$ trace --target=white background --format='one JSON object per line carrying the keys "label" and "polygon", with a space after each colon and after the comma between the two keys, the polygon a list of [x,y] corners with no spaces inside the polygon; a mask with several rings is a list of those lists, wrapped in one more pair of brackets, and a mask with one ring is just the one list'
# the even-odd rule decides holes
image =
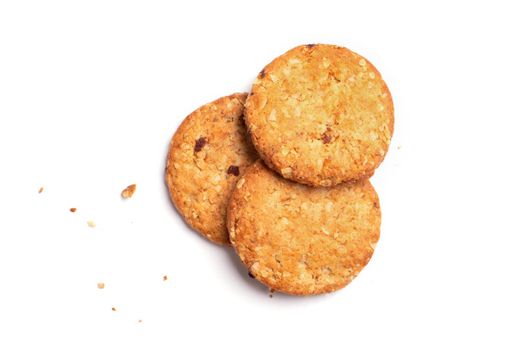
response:
{"label": "white background", "polygon": [[[407,2],[323,1],[316,3],[227,2],[161,1],[0,1],[0,349],[311,349],[374,349],[525,348],[524,161],[525,24],[519,2]],[[215,246],[187,228],[171,206],[163,180],[164,163],[169,140],[183,118],[198,106],[232,92],[247,91],[256,74],[273,58],[298,44],[331,43],[345,46],[367,57],[381,72],[393,94],[396,111],[395,135],[387,158],[373,178],[383,209],[382,235],[373,259],[354,282],[342,291],[326,296],[302,298],[279,295],[269,298],[267,289],[248,277],[232,250]],[[130,183],[137,183],[136,196],[127,202],[120,199],[120,191]],[[93,229],[85,224],[91,218],[98,226]],[[99,281],[106,282],[104,291],[96,288]]]}

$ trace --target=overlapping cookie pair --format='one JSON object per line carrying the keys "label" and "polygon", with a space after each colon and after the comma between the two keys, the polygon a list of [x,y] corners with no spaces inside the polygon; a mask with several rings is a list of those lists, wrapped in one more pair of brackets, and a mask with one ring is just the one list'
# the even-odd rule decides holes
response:
{"label": "overlapping cookie pair", "polygon": [[392,99],[387,86],[374,66],[363,57],[343,47],[319,44],[299,46],[278,57],[261,71],[254,83],[250,94],[233,94],[200,107],[186,118],[172,138],[167,161],[166,180],[173,203],[189,225],[213,242],[233,245],[240,258],[254,277],[272,289],[290,294],[305,295],[330,292],[346,286],[370,260],[379,237],[381,217],[378,196],[368,179],[383,160],[390,144],[394,120]]}

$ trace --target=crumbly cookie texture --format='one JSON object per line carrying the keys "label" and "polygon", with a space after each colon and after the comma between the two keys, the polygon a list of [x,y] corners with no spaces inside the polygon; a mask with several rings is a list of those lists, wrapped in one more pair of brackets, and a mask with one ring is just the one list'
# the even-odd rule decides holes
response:
{"label": "crumbly cookie texture", "polygon": [[180,126],[172,138],[167,159],[166,174],[166,181],[172,201],[187,223],[193,228],[212,241],[221,244],[229,244],[228,234],[225,221],[228,199],[238,179],[245,169],[257,159],[256,153],[249,141],[243,119],[244,104],[247,94],[243,93],[238,93],[216,100],[201,107],[189,115]]}
{"label": "crumbly cookie texture", "polygon": [[365,179],[355,183],[347,183],[329,188],[318,187],[314,188],[286,180],[267,168],[261,161],[257,161],[247,170],[236,186],[229,203],[227,219],[231,242],[242,261],[249,268],[249,274],[271,288],[288,294],[303,295],[318,294],[335,291],[347,285],[363,268],[368,262],[372,255],[380,234],[381,215],[378,196],[369,181]]}
{"label": "crumbly cookie texture", "polygon": [[371,176],[384,158],[389,146],[394,126],[394,112],[391,94],[377,69],[363,57],[343,47],[319,44],[299,46],[278,57],[263,69],[254,82],[251,93],[246,102],[245,120],[255,147],[266,164],[286,178],[313,186],[332,186],[342,182],[354,181]]}

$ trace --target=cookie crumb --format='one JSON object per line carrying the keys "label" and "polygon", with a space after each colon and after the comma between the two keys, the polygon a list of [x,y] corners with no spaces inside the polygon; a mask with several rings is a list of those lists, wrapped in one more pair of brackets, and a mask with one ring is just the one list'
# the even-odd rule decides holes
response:
{"label": "cookie crumb", "polygon": [[270,288],[269,291],[269,297],[272,298],[273,298],[273,293],[276,291],[272,288]]}
{"label": "cookie crumb", "polygon": [[138,323],[142,323],[143,321],[144,320],[140,319],[139,318]]}
{"label": "cookie crumb", "polygon": [[95,222],[93,220],[89,220],[88,219],[87,224],[90,228],[95,228],[96,226]]}
{"label": "cookie crumb", "polygon": [[194,148],[194,152],[198,152],[202,150],[202,148],[206,145],[207,141],[206,138],[202,137],[200,137],[200,138],[196,140]]}
{"label": "cookie crumb", "polygon": [[131,198],[135,192],[136,188],[136,184],[132,184],[128,186],[121,192],[121,194],[122,198],[127,199]]}
{"label": "cookie crumb", "polygon": [[70,212],[74,213],[78,210],[75,208],[70,208],[70,210],[69,208]]}
{"label": "cookie crumb", "polygon": [[103,282],[99,282],[98,284],[97,282],[97,288],[99,289],[103,289],[105,288],[105,284]]}
{"label": "cookie crumb", "polygon": [[40,187],[38,191],[39,195],[40,194],[43,192],[44,188],[42,187]]}
{"label": "cookie crumb", "polygon": [[227,170],[227,174],[231,174],[235,176],[239,176],[240,172],[239,171],[239,167],[237,166],[231,165]]}
{"label": "cookie crumb", "polygon": [[118,310],[114,307],[112,307],[111,310],[115,312]]}
{"label": "cookie crumb", "polygon": [[403,147],[400,145],[398,145],[397,148],[399,150]]}
{"label": "cookie crumb", "polygon": [[164,275],[163,277],[163,281],[167,281],[168,279],[167,275]]}
{"label": "cookie crumb", "polygon": [[253,279],[256,277],[250,272],[248,272],[248,276]]}

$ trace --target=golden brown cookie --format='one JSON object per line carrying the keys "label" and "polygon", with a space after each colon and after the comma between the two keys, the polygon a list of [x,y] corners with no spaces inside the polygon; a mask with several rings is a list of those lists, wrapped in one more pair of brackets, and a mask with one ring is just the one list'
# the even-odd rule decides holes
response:
{"label": "golden brown cookie", "polygon": [[284,179],[266,167],[263,162],[257,160],[245,173],[238,182],[229,203],[227,224],[230,235],[230,240],[241,259],[255,278],[271,288],[289,294],[304,295],[317,294],[334,291],[347,285],[369,261],[379,238],[381,215],[378,197],[373,187],[367,179],[354,183],[347,183],[329,188],[307,186]]}
{"label": "golden brown cookie", "polygon": [[385,157],[393,131],[394,123],[394,109],[390,93],[378,70],[363,57],[343,47],[321,44],[299,46],[278,57],[262,70],[255,81],[245,107],[245,120],[255,147],[266,164],[286,178],[312,186],[332,186],[342,182],[354,181],[371,176]]}
{"label": "golden brown cookie", "polygon": [[254,149],[248,139],[242,116],[243,112],[243,106],[247,94],[239,93],[218,99],[201,107],[186,117],[172,138],[167,159],[166,174],[166,181],[172,201],[187,223],[196,230],[212,241],[221,244],[229,244],[229,240],[225,222],[226,218],[226,209],[229,197],[239,177],[244,171],[257,157]]}

